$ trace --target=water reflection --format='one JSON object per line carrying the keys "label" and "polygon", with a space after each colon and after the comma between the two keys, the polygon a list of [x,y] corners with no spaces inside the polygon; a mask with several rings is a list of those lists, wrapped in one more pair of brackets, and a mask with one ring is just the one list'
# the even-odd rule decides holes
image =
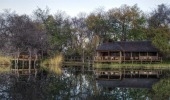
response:
{"label": "water reflection", "polygon": [[[170,89],[169,82],[170,82],[169,75],[169,70],[152,70],[153,75],[151,75],[151,70],[142,70],[147,73],[142,76],[138,76],[141,70],[137,73],[135,72],[138,71],[133,69],[133,72],[129,70],[111,69],[107,70],[99,69],[94,69],[90,66],[62,66],[61,69],[62,73],[60,74],[51,73],[46,70],[39,70],[35,73],[32,73],[29,75],[24,75],[20,74],[19,77],[14,76],[11,72],[7,73],[0,73],[0,99],[5,100],[95,100],[93,99],[102,100],[104,99],[111,100],[154,100],[163,98],[168,100],[170,93],[169,94]],[[107,80],[104,78],[100,76],[98,72],[109,72],[103,75],[107,75]],[[122,77],[119,79],[113,79],[115,75],[119,75]],[[113,75],[112,80],[108,79],[108,75]],[[29,81],[28,78],[30,76],[32,77]],[[156,76],[159,74],[159,77]]]}

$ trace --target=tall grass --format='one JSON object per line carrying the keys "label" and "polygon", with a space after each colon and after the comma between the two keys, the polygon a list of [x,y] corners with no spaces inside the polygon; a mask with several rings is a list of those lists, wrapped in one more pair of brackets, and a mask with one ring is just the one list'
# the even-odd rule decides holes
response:
{"label": "tall grass", "polygon": [[0,65],[10,65],[11,63],[11,58],[9,57],[0,56]]}
{"label": "tall grass", "polygon": [[42,67],[48,70],[57,74],[61,74],[61,70],[60,66],[62,65],[63,59],[63,55],[61,54],[59,54],[49,59],[44,60],[41,64]]}
{"label": "tall grass", "polygon": [[0,75],[1,73],[10,72],[10,66],[0,66]]}

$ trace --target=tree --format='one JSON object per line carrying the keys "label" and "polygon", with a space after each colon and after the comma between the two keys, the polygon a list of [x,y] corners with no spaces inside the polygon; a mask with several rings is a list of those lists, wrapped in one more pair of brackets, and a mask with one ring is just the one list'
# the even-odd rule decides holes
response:
{"label": "tree", "polygon": [[96,11],[90,14],[86,19],[86,23],[89,30],[90,32],[91,30],[91,37],[92,35],[91,39],[96,35],[100,37],[100,41],[101,43],[105,40],[107,40],[110,36],[108,32],[109,31],[109,27],[108,20],[106,14],[107,13],[103,10],[105,9],[99,8],[97,9],[96,10]]}
{"label": "tree", "polygon": [[158,8],[153,11],[148,19],[148,38],[150,38],[155,46],[160,49],[163,53],[169,53],[170,51],[170,31],[169,27],[170,23],[170,8],[164,4],[158,5]]}
{"label": "tree", "polygon": [[85,16],[82,16],[78,17],[72,18],[72,33],[71,31],[72,37],[72,44],[71,48],[72,50],[72,55],[79,56],[81,56],[82,57],[82,61],[84,61],[84,53],[86,52],[87,48],[86,42],[88,41],[88,31],[87,26],[85,22]]}
{"label": "tree", "polygon": [[163,100],[165,100],[170,98],[170,79],[168,78],[164,79],[163,79],[158,82],[159,83],[154,84],[152,88],[153,88],[153,95],[152,96],[154,97],[151,97],[155,100],[165,99]]}
{"label": "tree", "polygon": [[59,12],[54,15],[54,16],[49,14],[49,9],[47,8],[44,10],[43,10],[39,8],[34,12],[34,16],[35,15],[38,22],[41,22],[45,32],[46,32],[47,37],[49,46],[48,50],[50,54],[54,55],[55,53],[60,52],[64,52],[64,50],[67,46],[70,39],[68,38],[70,38],[71,28],[71,23],[68,16],[63,13],[64,12]]}
{"label": "tree", "polygon": [[170,16],[169,18],[170,14],[170,9],[167,5],[163,4],[159,5],[158,5],[157,9],[155,9],[155,10],[151,12],[151,16],[150,16],[148,21],[149,27],[157,28],[158,27],[165,27],[169,25],[170,21]]}
{"label": "tree", "polygon": [[129,40],[141,40],[145,39],[144,35],[142,35],[146,32],[144,31],[143,31],[145,27],[145,21],[146,23],[145,18],[143,12],[136,6],[138,5],[130,6],[124,5],[119,8],[114,8],[109,10],[108,12],[109,16],[112,20],[115,19],[117,25],[113,25],[116,27],[114,29],[118,31],[116,31],[118,36],[120,36],[119,39],[124,41]]}

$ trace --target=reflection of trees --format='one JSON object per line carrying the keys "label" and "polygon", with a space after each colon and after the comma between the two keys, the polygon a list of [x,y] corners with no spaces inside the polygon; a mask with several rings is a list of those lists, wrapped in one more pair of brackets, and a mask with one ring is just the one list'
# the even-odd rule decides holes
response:
{"label": "reflection of trees", "polygon": [[[7,81],[5,82],[10,82],[10,84],[8,84],[4,83],[3,84],[4,85],[6,84],[7,87],[9,87],[4,90],[9,94],[4,97],[6,100],[6,98],[14,100],[56,100],[79,99],[84,99],[91,95],[92,96],[96,94],[98,90],[97,89],[96,82],[94,78],[93,77],[92,72],[90,72],[87,74],[85,74],[80,71],[75,71],[75,69],[74,68],[66,70],[65,74],[59,75],[52,73],[48,74],[45,79],[43,75],[43,78],[38,78],[36,79],[38,80],[22,81],[18,81],[14,79],[10,80],[3,79]],[[0,94],[2,94],[2,91],[0,91]],[[1,84],[0,82],[0,86],[2,85],[2,82]],[[0,95],[1,99],[2,97],[2,95]],[[37,77],[40,77],[38,74]],[[41,73],[41,77],[42,77],[42,75]]]}
{"label": "reflection of trees", "polygon": [[143,100],[147,99],[148,95],[147,97],[148,90],[146,89],[130,88],[117,88],[119,87],[115,88],[111,89],[113,88],[104,88],[96,98],[97,99],[99,98],[101,100],[105,99],[110,100],[128,100],[126,99],[135,100]]}
{"label": "reflection of trees", "polygon": [[9,88],[8,84],[11,84],[7,81],[9,81],[9,74],[5,73],[0,73],[0,100],[5,100],[9,98],[7,98],[9,94],[8,95],[8,91],[5,91]]}
{"label": "reflection of trees", "polygon": [[33,81],[23,82],[13,82],[9,89],[10,97],[11,98],[15,100],[53,100],[61,98],[65,98],[69,96],[69,85],[67,83],[69,79],[59,77],[59,76],[54,75],[50,75],[45,79]]}
{"label": "reflection of trees", "polygon": [[159,81],[159,82],[154,85],[153,86],[153,91],[152,98],[154,98],[154,100],[166,100],[170,99],[170,78],[166,78]]}
{"label": "reflection of trees", "polygon": [[[102,88],[98,86],[94,77],[93,76],[92,72],[85,72],[86,74],[80,71],[75,71],[74,69],[72,70],[66,70],[68,71],[64,74],[60,76],[59,76],[52,74],[48,75],[47,78],[40,79],[40,80],[24,82],[19,82],[15,81],[11,82],[6,90],[8,94],[5,98],[9,98],[19,100],[57,100],[69,99],[73,100],[76,99],[80,100],[79,99],[85,100],[83,99],[94,100],[94,99],[101,100],[106,99],[108,100],[125,99],[129,98],[142,100],[142,99],[146,98],[147,91],[146,90],[138,89],[118,88],[111,89],[109,88]],[[2,99],[2,94],[1,97]]]}
{"label": "reflection of trees", "polygon": [[69,75],[69,79],[71,79],[70,88],[71,88],[70,91],[70,98],[78,100],[80,99],[80,100],[84,99],[83,100],[92,95],[96,95],[98,91],[97,85],[94,77],[92,72],[85,71],[85,72],[81,70],[83,69],[78,69],[81,71],[77,71],[77,69],[76,68],[72,68],[67,70],[67,74]]}

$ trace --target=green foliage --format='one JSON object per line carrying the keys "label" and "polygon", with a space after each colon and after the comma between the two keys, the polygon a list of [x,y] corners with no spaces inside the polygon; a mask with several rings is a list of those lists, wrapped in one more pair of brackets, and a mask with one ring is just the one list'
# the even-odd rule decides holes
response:
{"label": "green foliage", "polygon": [[160,51],[166,54],[170,53],[170,31],[169,26],[170,20],[169,15],[170,17],[170,8],[164,4],[160,4],[162,5],[158,5],[157,9],[154,10],[151,14],[150,18],[148,18],[148,32],[147,37],[150,38],[155,46],[160,49]]}
{"label": "green foliage", "polygon": [[136,3],[134,6],[123,5],[117,8],[113,8],[106,11],[102,9],[98,9],[86,16],[82,16],[71,18],[66,15],[62,12],[57,13],[54,15],[50,14],[48,7],[44,10],[39,8],[34,11],[34,18],[30,17],[27,15],[19,15],[15,13],[4,13],[0,14],[0,30],[0,47],[1,51],[7,52],[15,52],[18,50],[23,51],[28,49],[35,49],[38,51],[44,51],[48,53],[51,57],[57,53],[62,52],[67,55],[77,54],[81,56],[85,55],[88,56],[94,56],[96,47],[103,42],[111,40],[114,41],[136,41],[151,40],[156,47],[160,49],[161,52],[166,53],[170,53],[170,30],[169,26],[170,20],[169,15],[170,17],[170,8],[164,4],[159,5],[155,10],[149,13],[149,15],[140,10]]}
{"label": "green foliage", "polygon": [[154,35],[152,39],[153,44],[158,48],[161,50],[159,51],[162,51],[164,53],[169,53],[170,51],[170,41],[169,43],[170,39],[170,33],[167,28],[158,28],[156,29],[152,29],[152,33],[154,33]]}
{"label": "green foliage", "polygon": [[153,86],[153,90],[154,94],[153,98],[155,98],[155,100],[165,99],[163,100],[165,100],[169,98],[170,96],[170,79],[169,78],[167,79],[163,79],[159,81],[161,82],[159,82],[154,85]]}
{"label": "green foliage", "polygon": [[61,15],[59,14],[55,16],[55,19],[52,15],[48,16],[48,17],[44,23],[47,24],[44,26],[46,26],[48,37],[49,42],[50,46],[51,49],[53,54],[57,52],[57,51],[61,52],[61,50],[62,50],[64,46],[66,46],[68,38],[69,40],[69,35],[71,31],[69,21],[68,19],[64,19],[64,17],[63,16],[59,16]]}
{"label": "green foliage", "polygon": [[108,14],[109,13],[110,18],[114,18],[118,21],[116,23],[114,22],[118,26],[120,27],[116,27],[118,31],[115,32],[118,34],[115,34],[120,36],[118,40],[141,40],[145,39],[144,34],[143,36],[144,32],[143,29],[144,29],[146,21],[146,19],[143,13],[137,6],[138,5],[130,6],[124,5],[119,8],[114,8],[110,10],[109,10]]}

